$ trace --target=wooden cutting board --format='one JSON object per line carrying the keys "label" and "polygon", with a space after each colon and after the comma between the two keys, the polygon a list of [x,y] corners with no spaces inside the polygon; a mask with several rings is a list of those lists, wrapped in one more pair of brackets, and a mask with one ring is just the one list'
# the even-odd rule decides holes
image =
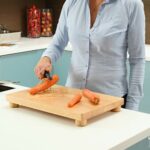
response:
{"label": "wooden cutting board", "polygon": [[10,106],[14,108],[16,107],[23,106],[35,109],[57,115],[73,119],[75,120],[75,124],[79,126],[84,126],[87,124],[87,120],[94,117],[99,115],[108,111],[116,111],[114,112],[120,111],[121,106],[124,102],[123,98],[97,93],[100,97],[100,101],[99,105],[95,105],[91,104],[87,98],[82,97],[81,102],[74,106],[75,107],[69,108],[67,107],[67,103],[73,98],[76,93],[81,93],[81,90],[77,89],[69,88],[62,86],[55,85],[50,89],[42,93],[41,93],[34,95],[30,95],[27,90],[25,90],[6,95],[7,100],[10,102]]}

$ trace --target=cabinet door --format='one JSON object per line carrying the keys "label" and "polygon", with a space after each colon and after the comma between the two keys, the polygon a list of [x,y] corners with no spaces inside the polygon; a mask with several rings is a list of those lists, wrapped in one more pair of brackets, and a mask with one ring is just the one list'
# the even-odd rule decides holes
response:
{"label": "cabinet door", "polygon": [[39,82],[37,78],[34,73],[34,68],[39,59],[40,58],[43,51],[44,50],[38,50],[40,51],[35,51],[19,53],[10,55],[2,56],[0,58],[0,80],[5,80],[15,82],[19,82],[19,84],[25,86],[29,86],[29,87],[34,85],[38,83]]}
{"label": "cabinet door", "polygon": [[[144,95],[143,100],[142,100],[140,105],[140,109],[139,111],[141,112],[150,113],[150,89],[149,91],[150,87],[150,62],[147,61],[146,64],[145,68],[145,72],[144,87]],[[147,139],[149,138],[145,138],[145,139],[141,141],[127,149],[128,150],[150,150],[149,144],[150,146],[150,140]]]}
{"label": "cabinet door", "polygon": [[143,140],[134,145],[127,149],[128,150],[150,150],[149,144],[150,140],[149,142],[148,138],[147,138]]}

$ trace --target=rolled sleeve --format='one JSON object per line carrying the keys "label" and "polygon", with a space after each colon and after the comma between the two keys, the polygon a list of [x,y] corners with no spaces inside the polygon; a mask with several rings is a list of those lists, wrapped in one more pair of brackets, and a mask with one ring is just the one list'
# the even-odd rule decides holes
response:
{"label": "rolled sleeve", "polygon": [[144,81],[145,63],[145,18],[143,4],[141,0],[133,0],[133,3],[131,7],[130,8],[134,11],[131,11],[129,19],[128,36],[128,46],[129,60],[130,68],[129,83],[127,100],[126,107],[127,109],[138,110],[140,102],[143,97],[143,85]]}

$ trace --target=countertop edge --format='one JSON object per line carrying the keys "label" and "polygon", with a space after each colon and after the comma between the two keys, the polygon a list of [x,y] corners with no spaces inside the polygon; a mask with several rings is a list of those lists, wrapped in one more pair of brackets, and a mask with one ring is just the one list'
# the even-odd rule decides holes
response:
{"label": "countertop edge", "polygon": [[[48,46],[52,40],[53,37],[49,37],[33,38],[27,38],[23,37],[19,40],[21,41],[16,42],[16,45],[11,47],[0,47],[0,56],[8,55],[13,54],[25,52],[27,52],[41,50],[45,50]],[[146,55],[145,59],[146,61],[150,61],[150,45],[147,45],[146,43],[145,47],[146,51]],[[72,47],[70,43],[68,43],[68,44],[65,48],[65,49],[63,50],[68,51],[72,52]]]}

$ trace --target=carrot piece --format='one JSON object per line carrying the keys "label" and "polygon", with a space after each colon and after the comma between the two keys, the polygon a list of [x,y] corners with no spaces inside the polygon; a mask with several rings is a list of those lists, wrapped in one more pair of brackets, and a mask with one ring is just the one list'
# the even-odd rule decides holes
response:
{"label": "carrot piece", "polygon": [[42,92],[49,88],[58,82],[59,78],[58,75],[53,75],[52,78],[52,80],[48,79],[49,78],[44,78],[44,82],[35,86],[36,87],[32,87],[29,91],[30,94],[33,95],[38,94],[36,93]]}
{"label": "carrot piece", "polygon": [[99,104],[100,98],[93,92],[87,89],[83,89],[82,92],[83,96],[89,99],[90,101],[91,102],[96,105]]}
{"label": "carrot piece", "polygon": [[76,94],[70,102],[69,100],[68,107],[72,107],[81,101],[82,95],[81,94],[77,94],[77,96]]}

